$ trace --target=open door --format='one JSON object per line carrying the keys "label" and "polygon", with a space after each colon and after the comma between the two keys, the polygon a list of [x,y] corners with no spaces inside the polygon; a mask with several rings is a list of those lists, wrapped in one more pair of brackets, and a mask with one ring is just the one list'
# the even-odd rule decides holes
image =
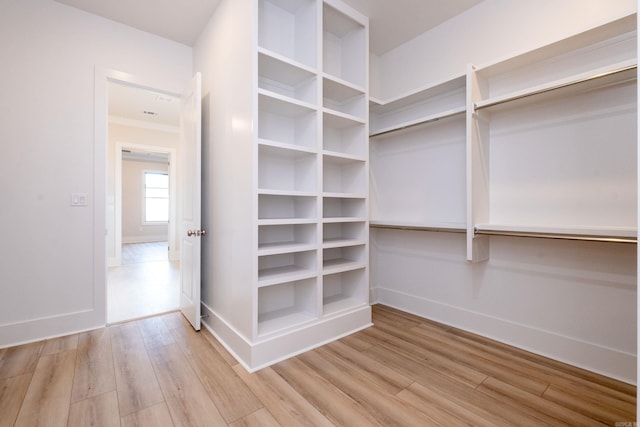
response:
{"label": "open door", "polygon": [[180,187],[179,192],[182,202],[180,231],[181,275],[180,308],[183,314],[196,330],[200,330],[201,273],[200,269],[201,259],[201,239],[206,233],[201,227],[201,74],[197,73],[191,81],[182,98],[181,123],[181,137],[179,149],[179,166]]}

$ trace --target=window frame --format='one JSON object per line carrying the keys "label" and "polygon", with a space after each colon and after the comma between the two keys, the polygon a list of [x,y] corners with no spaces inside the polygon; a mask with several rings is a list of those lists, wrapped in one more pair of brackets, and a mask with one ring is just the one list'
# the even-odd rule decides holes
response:
{"label": "window frame", "polygon": [[[148,169],[142,170],[142,224],[151,226],[156,225],[164,225],[170,222],[171,211],[170,213],[171,207],[170,197],[171,181],[169,171],[162,170]],[[147,174],[152,174],[163,175],[167,177],[167,196],[166,198],[168,205],[167,216],[167,221],[148,221],[146,213],[147,213],[147,199],[153,197],[147,197],[147,191],[146,178]],[[165,199],[165,198],[156,198],[159,199]]]}

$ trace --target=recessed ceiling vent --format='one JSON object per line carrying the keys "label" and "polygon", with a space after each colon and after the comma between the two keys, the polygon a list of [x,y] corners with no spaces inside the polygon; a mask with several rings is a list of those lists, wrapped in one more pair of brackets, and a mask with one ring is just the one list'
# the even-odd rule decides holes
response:
{"label": "recessed ceiling vent", "polygon": [[149,115],[154,116],[158,115],[158,113],[153,111],[144,110],[143,113]]}

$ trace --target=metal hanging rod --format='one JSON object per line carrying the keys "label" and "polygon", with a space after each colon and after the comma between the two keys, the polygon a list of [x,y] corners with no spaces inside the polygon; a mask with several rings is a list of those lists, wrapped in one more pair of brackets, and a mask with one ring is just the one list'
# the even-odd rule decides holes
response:
{"label": "metal hanging rod", "polygon": [[624,243],[637,244],[637,237],[611,236],[594,236],[575,234],[552,233],[542,232],[527,232],[513,231],[491,230],[481,230],[475,229],[475,235],[489,235],[502,236],[519,237],[532,238],[555,239],[566,240],[589,241],[603,242]]}
{"label": "metal hanging rod", "polygon": [[435,117],[428,118],[424,120],[404,126],[384,131],[375,133],[369,135],[370,138],[379,136],[403,130],[412,128],[418,126],[423,125],[441,120],[463,114],[465,114],[466,110],[456,111],[451,112]]}
{"label": "metal hanging rod", "polygon": [[402,225],[384,224],[376,224],[370,223],[370,228],[393,229],[404,230],[419,231],[436,232],[459,233],[466,233],[466,229],[457,228],[449,227],[425,226]]}
{"label": "metal hanging rod", "polygon": [[622,73],[637,69],[637,64],[634,64],[617,69],[605,72],[579,79],[559,84],[527,93],[495,101],[487,104],[481,105],[474,103],[474,110],[479,110],[510,102],[549,92],[559,89],[573,86]]}

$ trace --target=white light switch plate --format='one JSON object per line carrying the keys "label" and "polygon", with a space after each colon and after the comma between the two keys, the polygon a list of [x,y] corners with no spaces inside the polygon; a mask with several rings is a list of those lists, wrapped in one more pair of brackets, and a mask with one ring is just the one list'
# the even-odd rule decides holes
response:
{"label": "white light switch plate", "polygon": [[88,201],[87,194],[85,193],[72,193],[71,196],[71,206],[78,207],[84,207],[88,206]]}

